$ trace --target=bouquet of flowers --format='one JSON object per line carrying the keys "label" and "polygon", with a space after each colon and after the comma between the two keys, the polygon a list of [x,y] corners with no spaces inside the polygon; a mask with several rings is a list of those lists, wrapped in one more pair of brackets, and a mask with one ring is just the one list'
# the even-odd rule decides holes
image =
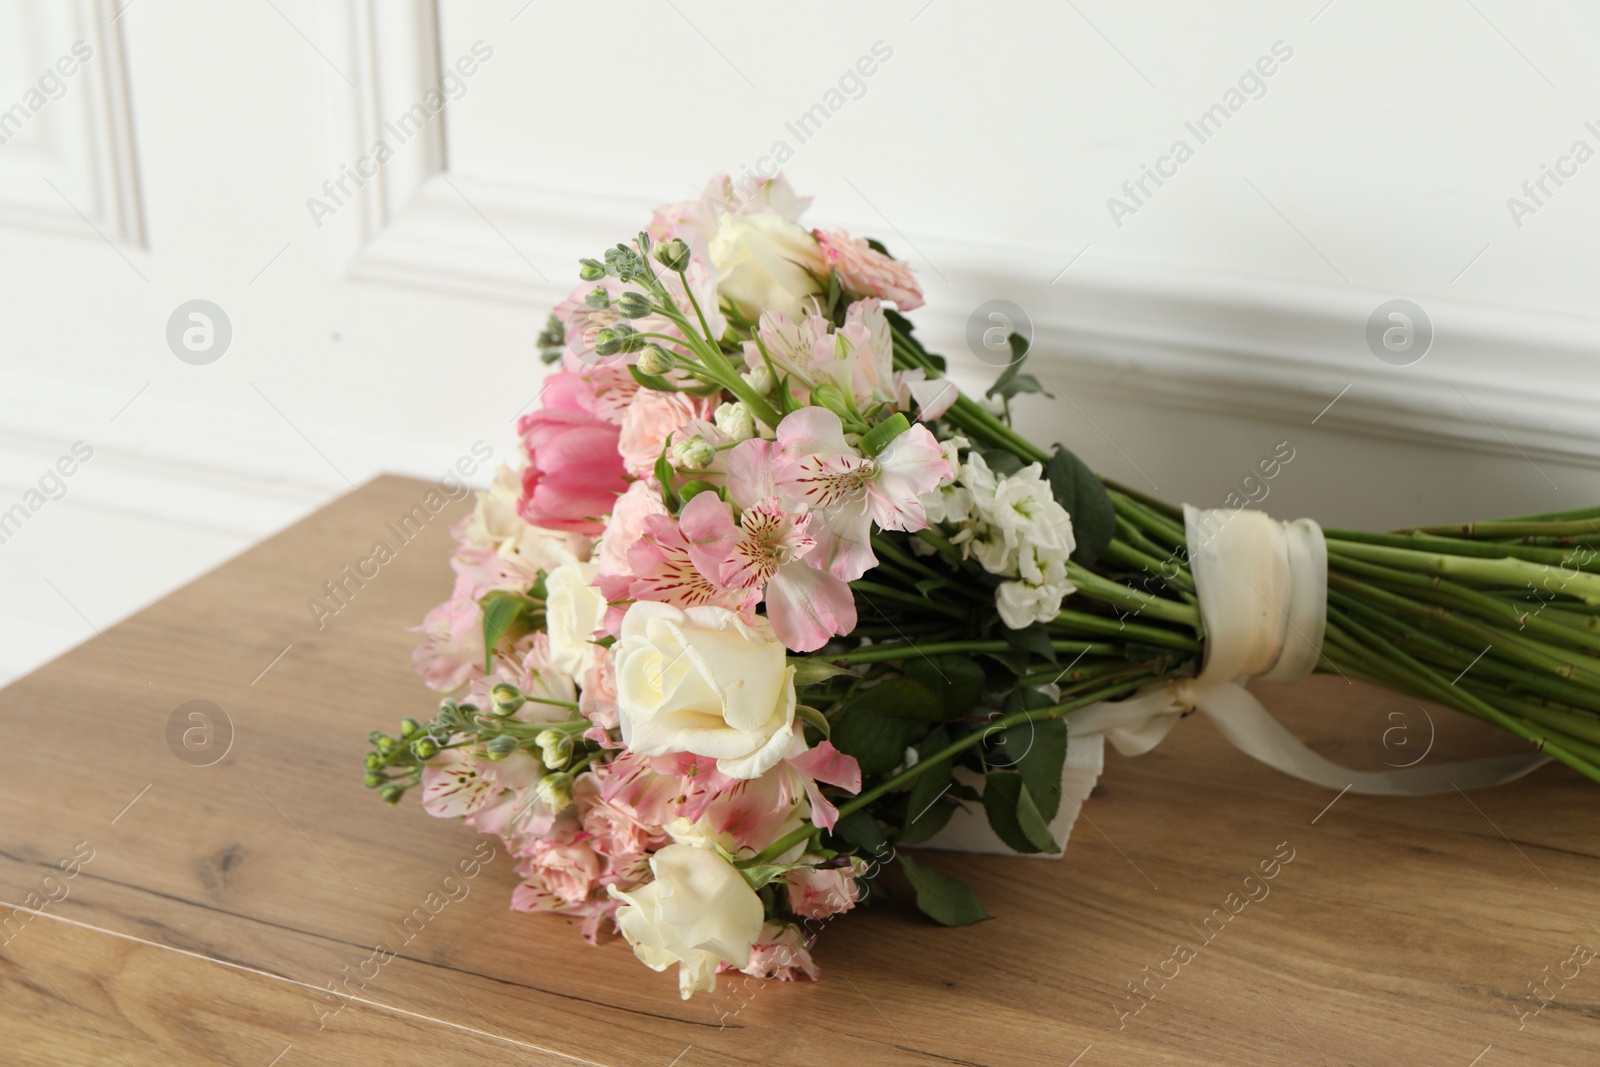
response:
{"label": "bouquet of flowers", "polygon": [[[432,721],[405,720],[396,737],[373,731],[365,781],[391,804],[420,785],[422,809],[502,839],[520,877],[512,908],[577,917],[591,942],[615,928],[653,970],[677,964],[681,995],[712,989],[721,969],[781,979],[818,975],[809,951],[819,923],[857,906],[890,856],[928,917],[953,926],[989,917],[968,887],[889,846],[928,844],[1059,854],[1079,795],[1064,783],[1068,744],[1145,751],[1190,709],[1206,711],[1245,752],[1308,780],[1370,792],[1421,792],[1508,780],[1552,757],[1600,781],[1600,508],[1376,535],[1272,521],[1256,511],[1179,509],[1099,479],[1063,446],[1041,447],[1011,428],[1011,402],[1042,387],[1024,368],[1027,343],[1013,334],[1010,362],[981,400],[960,393],[904,315],[923,302],[913,272],[876,242],[798,224],[804,206],[781,178],[740,189],[719,177],[700,198],[659,208],[646,231],[580,264],[580,283],[538,338],[548,372],[539,409],[521,419],[522,464],[501,470],[456,534],[454,595],[425,616],[414,664],[444,699]],[[1467,767],[1357,773],[1322,760],[1267,717],[1241,684],[1249,676],[1289,682],[1316,669],[1364,679],[1501,725],[1536,751]]]}

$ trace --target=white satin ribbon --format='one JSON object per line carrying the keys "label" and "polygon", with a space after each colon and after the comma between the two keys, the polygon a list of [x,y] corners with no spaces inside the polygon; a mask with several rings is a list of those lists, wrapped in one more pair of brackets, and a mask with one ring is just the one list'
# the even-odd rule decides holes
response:
{"label": "white satin ribbon", "polygon": [[[1206,715],[1229,742],[1254,758],[1290,776],[1331,789],[1371,795],[1414,796],[1497,785],[1517,779],[1549,761],[1548,755],[1525,754],[1376,772],[1354,771],[1318,755],[1272,717],[1243,684],[1251,678],[1289,684],[1309,676],[1320,658],[1326,623],[1327,566],[1325,540],[1315,521],[1278,522],[1261,512],[1184,507],[1187,546],[1205,634],[1205,660],[1197,677],[1154,685],[1127,699],[1088,706],[1067,716],[1070,744],[1062,781],[1063,802],[1050,830],[1062,846],[1101,769],[1104,740],[1126,756],[1141,755],[1158,745],[1181,717],[1195,709]],[[988,827],[982,815],[959,810],[927,846],[961,851],[1009,852]]]}
{"label": "white satin ribbon", "polygon": [[1287,684],[1309,676],[1320,657],[1326,619],[1326,547],[1319,525],[1308,519],[1280,523],[1261,512],[1184,507],[1187,545],[1205,634],[1205,661],[1197,678],[1158,685],[1126,700],[1093,705],[1067,716],[1072,739],[1103,735],[1123,755],[1142,755],[1161,741],[1179,718],[1193,708],[1208,716],[1227,740],[1250,756],[1286,774],[1328,788],[1372,795],[1421,795],[1501,784],[1525,775],[1549,760],[1548,755],[1526,754],[1376,772],[1355,771],[1321,757],[1275,720],[1243,684],[1251,677]]}

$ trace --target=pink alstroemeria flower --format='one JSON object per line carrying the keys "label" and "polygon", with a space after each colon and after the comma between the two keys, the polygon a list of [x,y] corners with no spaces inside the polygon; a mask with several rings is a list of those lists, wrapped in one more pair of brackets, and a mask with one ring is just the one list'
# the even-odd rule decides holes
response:
{"label": "pink alstroemeria flower", "polygon": [[759,598],[759,589],[729,589],[700,572],[693,563],[688,545],[677,521],[665,514],[651,514],[644,518],[640,539],[628,549],[628,561],[634,577],[627,592],[635,600],[655,601],[683,607],[711,604],[750,614]]}
{"label": "pink alstroemeria flower", "polygon": [[913,425],[890,442],[877,457],[866,457],[846,442],[840,416],[822,407],[805,407],[786,416],[776,429],[777,456],[771,468],[779,494],[810,513],[818,561],[842,581],[855,581],[878,563],[869,543],[873,523],[886,530],[915,531],[925,528],[928,520],[919,496],[934,489],[951,474],[936,439],[923,425]]}
{"label": "pink alstroemeria flower", "polygon": [[[847,584],[826,571],[814,568],[806,558],[817,543],[808,532],[811,516],[787,509],[772,478],[773,442],[752,438],[729,451],[726,466],[727,503],[711,492],[701,492],[684,507],[679,524],[695,567],[707,578],[726,588],[764,590],[768,616],[778,638],[792,651],[807,652],[822,647],[833,635],[853,631],[857,620],[853,596]],[[734,518],[733,507],[741,509],[737,524]]]}

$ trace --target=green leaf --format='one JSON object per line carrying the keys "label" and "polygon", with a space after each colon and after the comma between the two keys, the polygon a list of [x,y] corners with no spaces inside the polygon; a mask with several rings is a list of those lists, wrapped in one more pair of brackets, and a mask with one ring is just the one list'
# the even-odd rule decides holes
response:
{"label": "green leaf", "polygon": [[794,684],[798,689],[824,682],[832,678],[844,675],[854,675],[853,671],[822,659],[811,657],[800,657],[790,656],[787,662],[795,668]]}
{"label": "green leaf", "polygon": [[1028,340],[1020,334],[1013,332],[1007,336],[1013,358],[986,392],[985,396],[993,396],[997,394],[1009,397],[1013,394],[1012,384],[1018,377],[1027,355],[1029,346]]}
{"label": "green leaf", "polygon": [[882,857],[888,849],[888,842],[878,821],[863,809],[843,816],[837,821],[832,833],[867,855]]}
{"label": "green leaf", "polygon": [[484,596],[478,605],[482,614],[486,673],[492,669],[492,655],[502,638],[517,625],[524,615],[536,609],[537,605],[527,597],[505,590],[493,590]]}
{"label": "green leaf", "polygon": [[866,242],[872,249],[885,256],[892,259],[894,258],[884,245],[878,240],[867,236]]}
{"label": "green leaf", "polygon": [[957,879],[922,866],[906,856],[900,855],[899,860],[916,893],[917,907],[926,915],[945,926],[963,926],[991,918],[971,888]]}
{"label": "green leaf", "polygon": [[1026,854],[1058,851],[1044,819],[1030,793],[1021,774],[1008,771],[991,771],[985,778],[983,802],[990,826],[1004,843],[1015,851]]}
{"label": "green leaf", "polygon": [[944,703],[937,694],[934,687],[909,677],[890,678],[871,688],[859,691],[845,706],[846,712],[861,711],[874,715],[901,720],[911,719],[916,720],[937,721],[945,717]]}
{"label": "green leaf", "polygon": [[1071,516],[1076,544],[1071,560],[1085,567],[1094,567],[1115,535],[1116,517],[1110,498],[1099,478],[1068,449],[1058,445],[1045,471],[1056,499]]}
{"label": "green leaf", "polygon": [[1017,395],[1026,393],[1039,394],[1053,398],[1053,395],[1046,390],[1036,377],[1030,374],[1016,374],[1003,385],[998,384],[990,389],[990,394],[998,393],[1007,399],[1011,399]]}
{"label": "green leaf", "polygon": [[897,412],[875,426],[861,437],[860,444],[863,450],[870,456],[877,456],[894,440],[910,428],[909,422],[904,414]]}
{"label": "green leaf", "polygon": [[[886,773],[903,761],[906,749],[915,738],[921,724],[913,719],[893,717],[853,703],[847,705],[833,726],[831,740],[837,749],[856,758],[863,776]],[[937,706],[937,698],[923,689],[927,700]]]}
{"label": "green leaf", "polygon": [[1000,633],[1007,642],[1015,647],[1043,658],[1052,663],[1057,662],[1057,656],[1051,642],[1051,634],[1041,625],[1035,625],[1020,629],[1004,628]]}
{"label": "green leaf", "polygon": [[1020,471],[1023,465],[1022,460],[1013,453],[1004,449],[988,449],[979,451],[987,464],[994,473],[1000,476],[1007,477]]}
{"label": "green leaf", "polygon": [[670,513],[676,513],[680,506],[680,499],[672,484],[674,470],[667,458],[667,449],[671,447],[670,438],[667,444],[656,461],[654,467],[654,473],[657,481],[661,488],[663,503]]}
{"label": "green leaf", "polygon": [[831,739],[831,725],[825,715],[816,708],[801,704],[796,706],[796,713],[805,724],[812,726],[819,730],[824,739]]}
{"label": "green leaf", "polygon": [[720,496],[719,488],[706,480],[695,479],[688,482],[679,490],[679,495],[682,502],[687,503],[700,493],[708,491]]}
{"label": "green leaf", "polygon": [[759,890],[787,873],[811,865],[804,863],[792,864],[762,864],[737,868],[754,890]]}
{"label": "green leaf", "polygon": [[1067,723],[1061,718],[1014,725],[989,740],[990,766],[1002,767],[1019,773],[1043,820],[1047,823],[1057,815],[1061,800],[1060,782],[1068,745]]}
{"label": "green leaf", "polygon": [[[946,759],[930,767],[914,779],[912,787],[908,794],[905,820],[898,842],[908,845],[920,843],[937,833],[948,821],[955,806],[954,799],[946,800],[952,783],[953,760]],[[938,727],[929,733],[919,751],[932,754],[947,746],[950,740],[949,733],[944,727]]]}
{"label": "green leaf", "polygon": [[784,376],[779,382],[778,397],[780,414],[785,416],[797,410],[802,406],[791,390],[788,377]]}
{"label": "green leaf", "polygon": [[904,669],[906,675],[940,695],[946,716],[955,717],[965,712],[976,703],[985,686],[985,674],[980,664],[972,659],[954,655],[944,655],[931,658],[907,659]]}

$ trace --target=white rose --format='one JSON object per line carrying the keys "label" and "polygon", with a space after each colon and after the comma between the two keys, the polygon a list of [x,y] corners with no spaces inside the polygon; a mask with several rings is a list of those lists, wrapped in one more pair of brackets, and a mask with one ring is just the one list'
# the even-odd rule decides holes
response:
{"label": "white rose", "polygon": [[596,562],[569,563],[556,567],[546,578],[546,609],[551,667],[581,683],[583,676],[595,662],[596,647],[591,640],[594,634],[604,623],[607,604],[601,592],[591,584],[600,568]]}
{"label": "white rose", "polygon": [[682,609],[663,603],[640,601],[628,608],[613,652],[617,681],[617,701],[623,741],[630,750],[645,756],[685,752],[716,759],[719,771],[734,778],[755,779],[786,757],[796,742],[794,671],[787,663],[787,652],[764,617],[746,624],[736,612],[710,605]]}
{"label": "white rose", "polygon": [[755,322],[763,311],[780,312],[798,321],[802,313],[804,298],[822,291],[816,277],[825,275],[827,270],[815,240],[807,230],[775,213],[723,216],[709,244],[709,253],[718,275],[718,292],[746,317]]}
{"label": "white rose", "polygon": [[618,927],[641,961],[658,972],[677,962],[680,994],[686,1001],[694,992],[714,990],[718,965],[725,962],[737,970],[748,965],[752,947],[761,932],[764,915],[763,903],[741,873],[715,851],[686,844],[670,844],[656,852],[649,861],[654,880],[628,893],[609,886],[610,895],[624,903],[615,914]]}

